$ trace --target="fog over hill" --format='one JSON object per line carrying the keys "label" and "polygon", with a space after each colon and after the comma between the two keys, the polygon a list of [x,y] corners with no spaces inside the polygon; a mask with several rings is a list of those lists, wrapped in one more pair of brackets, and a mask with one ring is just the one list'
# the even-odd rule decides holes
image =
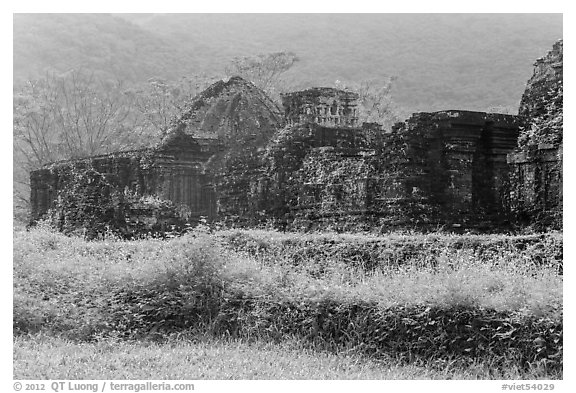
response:
{"label": "fog over hill", "polygon": [[128,82],[142,82],[153,76],[175,78],[188,74],[195,68],[194,58],[189,51],[178,47],[169,39],[165,39],[128,21],[105,14],[14,14],[14,78],[16,83],[26,79],[42,77],[47,71],[65,72],[71,69],[81,69],[92,71],[106,78],[124,80]]}
{"label": "fog over hill", "polygon": [[285,75],[294,89],[317,85],[333,85],[335,81],[356,82],[365,80],[380,81],[395,76],[394,99],[404,114],[419,110],[463,109],[484,110],[496,107],[516,109],[536,59],[546,54],[556,40],[562,37],[562,15],[555,14],[163,14],[27,15],[17,14],[14,18],[14,82],[40,76],[47,70],[63,71],[81,66],[107,76],[125,79],[131,82],[142,82],[153,76],[175,79],[188,75],[202,73],[212,76],[222,75],[225,65],[234,57],[285,50],[295,52],[301,60]]}

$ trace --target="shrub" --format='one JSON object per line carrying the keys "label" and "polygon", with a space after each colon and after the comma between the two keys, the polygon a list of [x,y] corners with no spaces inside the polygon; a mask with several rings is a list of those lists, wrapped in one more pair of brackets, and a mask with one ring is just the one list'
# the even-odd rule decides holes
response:
{"label": "shrub", "polygon": [[287,335],[300,337],[321,348],[334,350],[353,349],[369,356],[378,358],[395,357],[407,361],[422,361],[431,362],[442,359],[457,359],[465,365],[471,365],[475,360],[489,358],[500,368],[512,363],[524,368],[540,362],[550,371],[562,369],[562,342],[563,330],[561,320],[533,317],[472,307],[443,308],[420,306],[401,306],[384,309],[373,303],[359,301],[351,303],[342,303],[331,300],[316,302],[268,301],[240,298],[224,302],[216,327],[219,332],[236,337],[254,337],[278,340]]}

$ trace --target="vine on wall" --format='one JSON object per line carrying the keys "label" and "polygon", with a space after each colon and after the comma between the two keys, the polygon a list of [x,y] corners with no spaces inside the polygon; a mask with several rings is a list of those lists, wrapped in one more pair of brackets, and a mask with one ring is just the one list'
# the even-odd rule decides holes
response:
{"label": "vine on wall", "polygon": [[119,187],[113,176],[96,170],[90,161],[81,161],[70,163],[64,167],[53,168],[57,173],[59,183],[67,185],[60,188],[54,205],[48,214],[48,221],[62,232],[79,234],[88,239],[92,239],[100,237],[107,233],[113,233],[118,236],[128,238],[146,235],[153,235],[164,234],[170,230],[177,231],[185,228],[189,215],[186,210],[170,201],[164,200],[156,196],[148,196],[140,195],[127,188]]}

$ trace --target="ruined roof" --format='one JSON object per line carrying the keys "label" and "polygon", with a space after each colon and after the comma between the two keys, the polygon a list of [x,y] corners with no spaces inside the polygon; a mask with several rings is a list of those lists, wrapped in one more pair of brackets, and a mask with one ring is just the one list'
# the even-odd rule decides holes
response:
{"label": "ruined roof", "polygon": [[556,90],[562,85],[563,79],[563,41],[559,40],[553,46],[552,50],[545,56],[538,59],[534,64],[534,69],[533,74],[528,82],[519,107],[519,114],[523,116],[532,117],[542,114],[544,110],[543,103],[548,97],[550,90]]}
{"label": "ruined roof", "polygon": [[488,122],[505,127],[517,128],[520,123],[520,118],[516,115],[503,114],[464,110],[444,110],[430,113],[437,120],[449,120],[463,124],[482,124]]}
{"label": "ruined roof", "polygon": [[238,77],[233,77],[226,81],[219,81],[215,83],[194,98],[181,115],[174,123],[164,143],[166,143],[173,138],[175,134],[185,134],[195,137],[216,138],[226,142],[249,139],[254,141],[267,140],[283,123],[283,116],[277,105],[260,89],[250,82]]}
{"label": "ruined roof", "polygon": [[112,159],[140,157],[152,153],[156,150],[153,148],[140,148],[142,149],[123,150],[119,151],[83,157],[78,157],[60,160],[46,163],[39,168],[31,171],[31,173],[47,169],[62,168],[75,164],[84,162],[88,163],[95,160],[103,160]]}

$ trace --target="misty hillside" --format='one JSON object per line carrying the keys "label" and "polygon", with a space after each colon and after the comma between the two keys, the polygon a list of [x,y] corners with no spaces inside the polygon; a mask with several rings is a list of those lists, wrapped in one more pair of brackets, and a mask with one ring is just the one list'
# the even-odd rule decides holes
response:
{"label": "misty hillside", "polygon": [[117,78],[131,82],[144,81],[153,76],[176,78],[191,72],[194,68],[194,59],[189,51],[180,49],[172,42],[120,18],[116,18],[106,14],[14,14],[14,82],[40,77],[50,71],[64,72],[74,68],[90,70],[106,78]]}
{"label": "misty hillside", "polygon": [[191,74],[221,75],[226,64],[234,57],[285,50],[295,52],[301,60],[287,73],[286,78],[295,89],[316,85],[332,85],[337,80],[352,82],[364,80],[381,80],[391,76],[395,77],[394,98],[403,113],[419,110],[463,109],[484,110],[495,107],[507,107],[516,109],[536,59],[546,54],[556,40],[562,37],[562,16],[557,14],[238,14],[136,14],[100,15],[14,15],[14,73],[16,81],[36,77],[49,68],[61,71],[80,66],[137,82],[156,75],[172,79]]}

